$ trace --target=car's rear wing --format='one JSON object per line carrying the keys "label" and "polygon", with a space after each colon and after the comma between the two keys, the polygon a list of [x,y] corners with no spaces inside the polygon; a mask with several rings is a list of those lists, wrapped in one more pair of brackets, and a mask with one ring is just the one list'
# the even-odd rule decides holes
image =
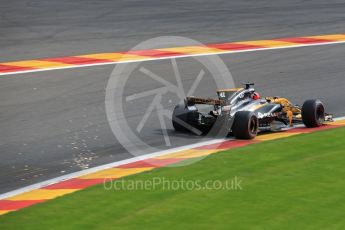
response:
{"label": "car's rear wing", "polygon": [[209,98],[205,99],[206,98],[191,97],[187,97],[186,99],[187,105],[201,104],[214,105],[222,106],[225,105],[225,101],[223,100]]}

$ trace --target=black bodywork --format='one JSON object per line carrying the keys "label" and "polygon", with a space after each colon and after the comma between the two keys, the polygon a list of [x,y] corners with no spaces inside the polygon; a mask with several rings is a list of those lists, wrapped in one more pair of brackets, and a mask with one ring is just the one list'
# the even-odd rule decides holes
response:
{"label": "black bodywork", "polygon": [[[255,118],[255,136],[258,131],[271,130],[280,130],[296,124],[308,123],[309,120],[316,120],[308,126],[321,126],[325,120],[332,120],[332,115],[324,113],[324,108],[322,103],[318,100],[309,100],[311,105],[301,107],[293,104],[285,98],[275,97],[269,97],[257,99],[252,99],[256,89],[252,88],[253,83],[245,83],[245,87],[236,89],[227,89],[217,91],[218,99],[191,97],[187,97],[184,102],[176,106],[173,115],[172,121],[174,126],[177,131],[191,131],[197,134],[206,133],[213,128],[217,121],[222,120],[221,126],[228,132],[232,132],[234,127],[234,122],[247,122],[245,118],[236,118],[236,116],[246,116],[244,112],[238,113],[245,110],[249,117]],[[248,129],[254,129],[250,125],[248,120]],[[303,119],[302,114],[305,114]],[[247,127],[246,125],[241,127]]]}

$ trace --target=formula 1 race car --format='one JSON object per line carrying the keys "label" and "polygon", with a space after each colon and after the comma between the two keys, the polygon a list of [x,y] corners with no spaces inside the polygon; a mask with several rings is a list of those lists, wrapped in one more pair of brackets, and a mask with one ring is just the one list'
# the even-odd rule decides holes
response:
{"label": "formula 1 race car", "polygon": [[253,139],[260,131],[270,131],[283,130],[298,124],[304,124],[307,128],[319,127],[326,121],[333,121],[333,115],[325,113],[324,105],[320,100],[314,99],[305,101],[302,107],[293,104],[285,98],[277,97],[266,97],[263,100],[253,87],[254,83],[244,83],[245,88],[226,89],[217,91],[218,99],[191,97],[187,97],[184,102],[176,106],[173,111],[172,120],[173,127],[177,131],[189,131],[199,135],[207,133],[216,126],[217,121],[222,121],[221,126],[228,133],[232,133],[236,138],[243,139]]}

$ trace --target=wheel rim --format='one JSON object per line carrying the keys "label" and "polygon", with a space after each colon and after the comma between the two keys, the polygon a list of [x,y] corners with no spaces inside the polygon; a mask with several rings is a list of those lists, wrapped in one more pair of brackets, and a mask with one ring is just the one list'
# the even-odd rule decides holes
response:
{"label": "wheel rim", "polygon": [[256,134],[257,128],[257,120],[253,117],[252,117],[249,124],[249,130],[251,134]]}
{"label": "wheel rim", "polygon": [[317,109],[316,114],[316,118],[319,124],[322,124],[324,121],[325,116],[324,115],[324,107],[322,106],[318,106]]}

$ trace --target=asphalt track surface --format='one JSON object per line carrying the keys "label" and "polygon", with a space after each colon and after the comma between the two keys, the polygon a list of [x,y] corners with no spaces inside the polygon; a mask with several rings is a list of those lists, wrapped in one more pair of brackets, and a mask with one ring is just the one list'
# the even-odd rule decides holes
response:
{"label": "asphalt track surface", "polygon": [[[206,43],[317,35],[322,34],[343,33],[345,26],[345,4],[340,1],[315,1],[311,2],[299,1],[263,1],[259,4],[255,1],[204,1],[175,2],[147,1],[72,1],[11,1],[2,3],[0,26],[0,61],[13,61],[18,60],[126,50],[142,41],[153,37],[165,35],[185,36]],[[114,66],[90,67],[4,76],[0,77],[0,109],[0,193],[89,167],[132,157],[114,137],[107,122],[104,102],[105,88]],[[242,81],[253,81],[257,83],[256,88],[264,96],[278,95],[287,97],[297,103],[302,103],[305,98],[320,98],[326,103],[328,111],[338,116],[345,116],[345,68],[344,64],[345,48],[344,44],[319,46],[222,55],[221,57],[230,70],[237,85]],[[156,113],[153,113],[141,132],[141,137],[149,144],[161,149],[166,148]],[[176,60],[186,89],[192,84],[201,67],[188,57]],[[137,71],[132,74],[127,89],[128,95],[159,87],[158,83],[145,78],[143,74]],[[130,104],[127,111],[127,121],[135,126],[141,119],[152,98],[148,97]],[[144,62],[143,66],[160,75],[169,81],[174,82],[170,60]],[[173,132],[170,123],[166,123],[174,147],[198,141],[198,137]],[[196,96],[214,96],[213,80],[206,74],[195,93]],[[167,108],[172,108],[177,99],[170,95],[163,101]]]}

